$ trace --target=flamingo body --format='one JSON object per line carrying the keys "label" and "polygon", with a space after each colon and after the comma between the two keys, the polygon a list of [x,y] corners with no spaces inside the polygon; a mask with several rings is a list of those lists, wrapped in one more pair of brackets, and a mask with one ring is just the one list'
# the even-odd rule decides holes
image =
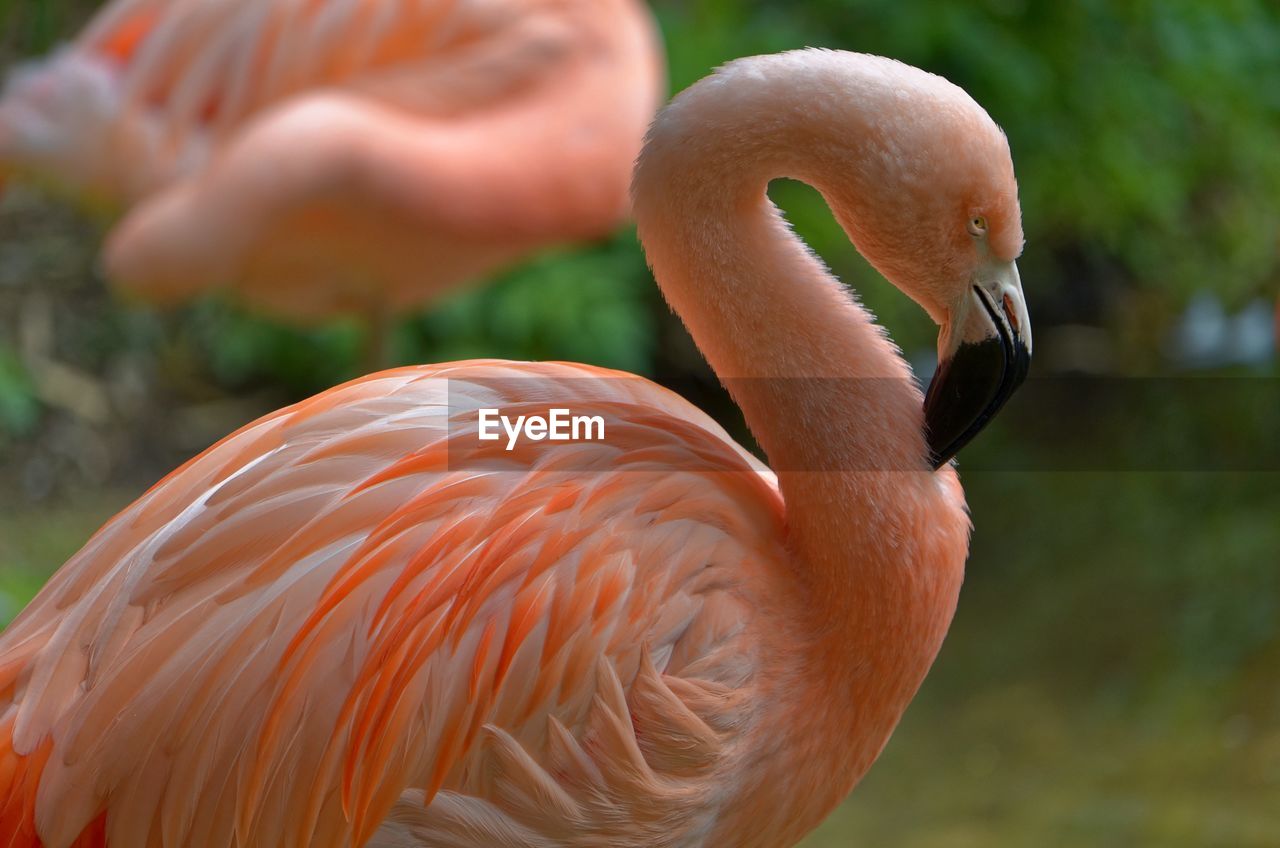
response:
{"label": "flamingo body", "polygon": [[[695,845],[715,829],[717,809],[738,804],[776,766],[767,751],[809,748],[804,719],[771,692],[802,672],[809,647],[778,638],[797,598],[784,549],[783,507],[773,476],[692,405],[647,381],[583,366],[480,362],[389,371],[343,386],[250,425],[178,470],[105,526],[7,630],[2,640],[5,757],[39,764],[14,773],[3,797],[26,799],[0,823],[63,846],[97,825],[114,845],[347,845],[376,833],[373,845]],[[476,442],[472,410],[546,408],[526,398],[543,396],[606,419],[609,440],[565,446]],[[956,503],[950,519],[962,538],[967,519]]]}
{"label": "flamingo body", "polygon": [[366,312],[406,308],[548,244],[603,236],[625,218],[631,166],[660,95],[663,62],[652,21],[637,0],[216,0],[116,0],[103,9],[73,44],[15,74],[0,105],[0,169],[34,175],[101,208],[124,214],[106,243],[107,268],[124,289],[161,303],[183,300],[215,286],[229,286],[251,304],[303,322],[351,310]]}

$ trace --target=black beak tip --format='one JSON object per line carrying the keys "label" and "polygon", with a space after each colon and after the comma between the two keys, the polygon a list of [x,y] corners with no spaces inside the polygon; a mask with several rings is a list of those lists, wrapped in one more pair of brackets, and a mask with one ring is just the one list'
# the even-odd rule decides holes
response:
{"label": "black beak tip", "polygon": [[1025,378],[1029,369],[1030,353],[1021,339],[1002,334],[979,343],[961,345],[951,358],[940,363],[927,392],[924,407],[929,465],[934,472],[946,464],[986,426]]}

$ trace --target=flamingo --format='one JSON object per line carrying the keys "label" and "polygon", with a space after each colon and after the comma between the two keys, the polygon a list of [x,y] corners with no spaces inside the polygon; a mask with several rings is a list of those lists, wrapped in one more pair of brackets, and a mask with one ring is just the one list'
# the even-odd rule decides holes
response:
{"label": "flamingo", "polygon": [[[656,119],[633,181],[638,225],[659,285],[739,404],[773,471],[683,398],[641,378],[579,364],[479,361],[397,368],[348,383],[252,423],[172,473],[98,532],[52,579],[0,639],[0,846],[447,846],[451,848],[789,846],[814,827],[871,767],[935,658],[956,606],[971,529],[952,456],[979,431],[1024,376],[1032,343],[1015,259],[1023,243],[1009,144],[990,116],[957,86],[916,68],[872,55],[807,50],[734,61],[681,95]],[[864,255],[941,323],[939,369],[923,398],[903,358],[877,325],[790,231],[764,189],[783,174],[815,184]],[[556,407],[601,418],[605,433],[564,442],[484,440],[485,412],[535,416]]]}
{"label": "flamingo", "polygon": [[639,0],[115,0],[99,12],[73,44],[15,74],[0,105],[0,171],[34,176],[112,215],[123,213],[104,247],[105,268],[123,291],[157,303],[182,302],[214,287],[229,287],[248,305],[303,324],[357,311],[379,327],[389,313],[408,309],[549,244],[606,236],[628,215],[628,180],[646,128],[660,102],[664,66],[653,20]]}

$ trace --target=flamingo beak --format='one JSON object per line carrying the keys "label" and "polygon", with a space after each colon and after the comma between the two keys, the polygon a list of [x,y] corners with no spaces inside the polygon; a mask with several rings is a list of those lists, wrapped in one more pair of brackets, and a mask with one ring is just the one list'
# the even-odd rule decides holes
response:
{"label": "flamingo beak", "polygon": [[929,460],[934,471],[948,462],[987,425],[1027,376],[1032,350],[1031,326],[1016,265],[1011,262],[993,265],[975,277],[965,295],[951,308],[939,339],[939,364],[926,394],[924,408]]}

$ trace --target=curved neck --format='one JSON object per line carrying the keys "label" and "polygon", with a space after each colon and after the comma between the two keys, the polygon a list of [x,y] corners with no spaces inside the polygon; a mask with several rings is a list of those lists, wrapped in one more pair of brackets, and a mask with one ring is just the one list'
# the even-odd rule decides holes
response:
{"label": "curved neck", "polygon": [[[859,234],[860,198],[872,187],[857,185],[858,158],[884,152],[883,143],[857,136],[834,138],[822,111],[840,91],[799,73],[766,79],[747,70],[714,77],[684,94],[658,119],[638,166],[634,191],[639,232],[662,290],[737,403],[777,473],[785,505],[794,594],[788,592],[761,635],[763,648],[778,655],[779,678],[800,678],[800,688],[784,682],[774,701],[788,711],[768,724],[773,735],[783,726],[785,740],[759,742],[775,756],[773,767],[823,788],[794,801],[784,817],[791,830],[754,838],[789,844],[818,822],[872,764],[935,657],[955,609],[967,550],[968,522],[958,482],[951,468],[929,473],[923,431],[922,397],[898,351],[866,313],[790,230],[765,193],[772,178],[796,177],[841,200],[844,229]],[[746,839],[735,821],[725,821],[714,844],[738,844]],[[748,796],[742,808],[777,799]],[[799,639],[770,635],[773,631],[795,633]]]}
{"label": "curved neck", "polygon": [[[704,84],[683,95],[658,120],[636,174],[635,207],[641,236],[660,287],[739,406],[778,475],[786,504],[792,543],[803,560],[803,576],[833,617],[846,617],[851,591],[864,596],[878,591],[878,580],[867,580],[875,564],[849,555],[881,545],[892,508],[918,509],[913,491],[937,490],[927,470],[921,395],[896,347],[789,228],[765,193],[772,178],[800,178],[827,195],[837,180],[850,180],[865,146],[861,138],[829,139],[821,107],[831,94],[805,88],[816,84],[801,76],[778,82],[739,76],[717,86]],[[785,103],[813,105],[809,108],[779,109]]]}

